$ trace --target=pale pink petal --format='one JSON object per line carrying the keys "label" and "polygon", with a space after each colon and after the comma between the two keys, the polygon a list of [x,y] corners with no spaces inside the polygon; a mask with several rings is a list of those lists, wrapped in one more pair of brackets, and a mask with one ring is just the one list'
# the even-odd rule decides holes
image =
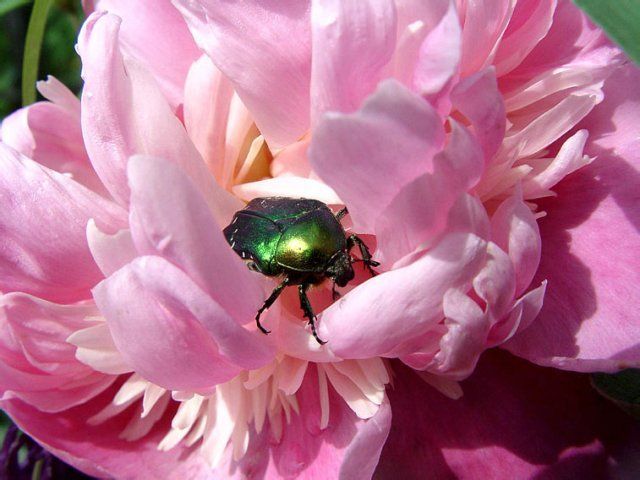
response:
{"label": "pale pink petal", "polygon": [[378,244],[377,258],[383,263],[390,264],[415,250],[419,245],[432,243],[435,237],[443,232],[448,223],[450,211],[458,199],[474,186],[480,178],[483,168],[483,156],[477,143],[467,130],[451,120],[452,132],[448,143],[443,152],[437,154],[433,161],[433,173],[425,173],[403,187],[383,212],[376,224],[376,237]]}
{"label": "pale pink petal", "polygon": [[80,127],[80,104],[78,99],[56,79],[50,77],[46,82],[39,82],[38,87],[46,97],[50,95],[52,102],[38,102],[15,112],[3,120],[0,133],[3,142],[24,155],[49,168],[69,175],[80,183],[97,192],[104,194],[105,190],[87,157]]}
{"label": "pale pink petal", "polygon": [[520,191],[504,201],[498,208],[491,218],[492,230],[492,240],[508,254],[515,268],[516,280],[516,289],[515,293],[518,297],[526,290],[537,271],[541,255],[541,242],[540,233],[535,216],[531,210],[523,201]]}
{"label": "pale pink petal", "polygon": [[[394,387],[388,391],[393,411],[392,427],[374,478],[420,479],[428,472],[428,478],[472,480],[488,478],[502,480],[537,478],[541,479],[618,478],[620,472],[632,468],[638,456],[638,430],[629,417],[595,393],[586,376],[537,367],[498,350],[484,354],[473,375],[462,383],[463,397],[457,400],[449,399],[425,383],[409,369],[396,364]],[[626,459],[621,455],[623,447],[632,450]]]}
{"label": "pale pink petal", "polygon": [[89,317],[97,313],[95,306],[91,303],[86,302],[69,305],[60,305],[49,302],[21,293],[10,293],[0,297],[0,305],[16,339],[21,345],[23,352],[31,364],[44,372],[61,376],[88,372],[85,366],[78,362],[75,357],[75,347],[65,341],[74,331],[89,327],[95,324]]}
{"label": "pale pink petal", "polygon": [[512,14],[516,2],[512,0],[487,0],[480,2],[467,0],[464,12],[463,35],[463,47],[461,65],[461,72],[464,77],[481,70],[491,63],[495,55],[497,46],[505,31]]}
{"label": "pale pink petal", "polygon": [[112,234],[105,233],[98,228],[92,218],[87,225],[87,242],[93,258],[105,277],[110,275],[134,259],[138,254],[136,249],[129,229],[124,229]]}
{"label": "pale pink petal", "polygon": [[157,446],[166,432],[162,429],[156,429],[141,441],[131,442],[119,438],[119,434],[127,424],[128,416],[124,415],[96,426],[89,426],[86,421],[113,398],[113,390],[101,396],[98,400],[53,415],[44,413],[18,400],[2,401],[2,407],[23,431],[35,438],[46,448],[60,458],[87,474],[100,478],[116,477],[125,478],[187,478],[195,480],[213,480],[211,469],[195,450],[189,451],[179,447],[167,452],[158,450]]}
{"label": "pale pink petal", "polygon": [[362,101],[373,91],[382,77],[384,67],[388,63],[395,48],[396,21],[394,0],[366,0],[354,1],[332,0],[317,0],[312,2],[311,16],[312,32],[312,53],[311,87],[312,119],[314,123],[318,122],[322,114],[327,111],[351,112],[359,108]]}
{"label": "pale pink petal", "polygon": [[522,189],[524,198],[529,199],[533,199],[549,195],[549,190],[566,176],[575,171],[590,163],[592,159],[582,153],[588,137],[588,130],[580,130],[565,141],[555,157],[543,168],[538,171],[534,169],[528,178],[523,182]]}
{"label": "pale pink petal", "polygon": [[217,66],[232,82],[236,90],[255,118],[258,127],[271,146],[285,145],[299,139],[309,127],[310,106],[309,93],[311,66],[311,46],[310,1],[283,0],[222,2],[215,0],[175,0],[174,3],[184,16],[197,43],[212,59]]}
{"label": "pale pink petal", "polygon": [[500,43],[493,62],[499,75],[506,74],[515,68],[529,53],[548,32],[551,27],[557,0],[524,0],[516,3],[515,7],[508,26]]}
{"label": "pale pink petal", "polygon": [[442,303],[445,292],[452,288],[466,289],[470,287],[472,279],[483,265],[486,252],[486,243],[474,234],[455,233],[446,236],[432,249],[409,265],[379,275],[358,286],[328,308],[320,316],[319,336],[328,341],[327,347],[342,358],[365,358],[384,355],[398,355],[411,353],[418,346],[410,343],[443,318],[443,308]]}
{"label": "pale pink petal", "polygon": [[177,390],[195,390],[202,389],[230,380],[243,369],[255,369],[270,361],[272,353],[264,336],[258,332],[250,332],[242,327],[180,270],[161,258],[148,256],[137,259],[98,285],[94,290],[94,297],[99,308],[106,318],[115,343],[127,363],[146,379],[165,388]]}
{"label": "pale pink petal", "polygon": [[474,131],[482,147],[485,157],[485,164],[489,164],[503,142],[506,126],[504,101],[496,83],[495,70],[490,67],[459,82],[454,88],[451,94],[451,98],[454,108],[458,110],[471,121]]}
{"label": "pale pink petal", "polygon": [[124,360],[114,343],[107,322],[101,321],[95,325],[75,331],[67,338],[67,342],[77,347],[75,357],[81,362],[95,370],[106,374],[117,375],[132,372],[131,368]]}
{"label": "pale pink petal", "polygon": [[243,183],[233,187],[233,191],[237,196],[246,201],[259,197],[279,196],[290,197],[298,197],[314,199],[321,201],[327,204],[341,204],[343,203],[332,188],[325,183],[314,179],[290,175],[282,175],[277,177],[267,179],[254,182]]}
{"label": "pale pink petal", "polygon": [[285,425],[281,441],[271,447],[271,459],[264,455],[268,442],[268,437],[263,436],[249,449],[249,458],[240,462],[240,471],[246,475],[251,471],[267,465],[264,474],[264,479],[298,478],[302,480],[311,480],[321,478],[351,479],[360,478],[371,478],[379,458],[380,452],[388,435],[391,422],[391,408],[385,397],[375,416],[365,421],[358,419],[341,398],[331,389],[326,400],[329,411],[329,420],[327,428],[321,429],[322,410],[316,368],[308,370],[301,388],[297,394],[300,411],[300,415],[292,415],[290,422]]}
{"label": "pale pink petal", "polygon": [[41,166],[0,143],[0,199],[1,203],[0,230],[2,237],[0,252],[0,291],[24,291],[52,301],[67,302],[89,298],[89,289],[103,277],[94,263],[86,243],[85,234],[86,223],[93,217],[97,224],[106,231],[114,231],[125,225],[126,215],[119,207],[63,175]]}
{"label": "pale pink petal", "polygon": [[412,87],[416,65],[421,47],[427,34],[433,30],[442,20],[452,3],[452,0],[434,0],[427,2],[420,0],[396,0],[397,29],[396,38],[396,49],[392,58],[392,67],[393,77],[399,80],[408,87]]}
{"label": "pale pink petal", "polygon": [[315,130],[309,150],[310,159],[314,170],[326,183],[332,187],[349,208],[356,230],[360,232],[373,232],[378,216],[403,186],[420,175],[432,170],[433,155],[441,148],[444,138],[441,119],[429,104],[394,80],[387,80],[381,84],[376,92],[366,100],[365,104],[358,112],[351,114],[330,113],[326,115]]}
{"label": "pale pink petal", "polygon": [[126,180],[126,165],[130,155],[145,154],[162,157],[180,166],[203,194],[215,212],[233,212],[237,205],[231,196],[216,184],[179,120],[175,117],[153,78],[143,67],[130,58],[124,60],[119,47],[120,18],[110,14],[94,13],[85,23],[80,35],[78,48],[83,61],[83,76],[85,84],[82,96],[82,127],[88,153],[98,174],[114,197],[122,204],[128,203],[129,189]]}
{"label": "pale pink petal", "polygon": [[588,114],[603,98],[602,93],[596,89],[585,89],[569,95],[554,106],[541,105],[538,112],[531,109],[525,109],[524,117],[510,116],[510,120],[513,124],[513,133],[506,137],[503,146],[504,151],[516,150],[521,157],[529,156],[545,148],[566,133]]}
{"label": "pale pink petal", "polygon": [[581,371],[613,371],[631,366],[640,366],[640,323],[631,305],[637,304],[640,278],[636,252],[640,249],[637,192],[640,187],[638,118],[637,69],[631,66],[616,72],[605,85],[605,101],[595,109],[590,130],[592,143],[588,144],[585,153],[596,158],[592,163],[572,174],[554,187],[558,197],[540,202],[541,207],[548,215],[539,222],[543,249],[538,279],[548,279],[549,283],[542,310],[537,320],[507,344],[510,351],[540,364]]}
{"label": "pale pink petal", "polygon": [[461,28],[455,5],[450,3],[449,8],[438,24],[429,32],[420,47],[413,77],[413,86],[420,94],[430,96],[435,95],[442,90],[457,72],[461,54]]}
{"label": "pale pink petal", "polygon": [[194,41],[183,18],[170,1],[152,2],[121,0],[98,0],[96,4],[97,10],[117,15],[123,20],[120,37],[124,52],[140,61],[153,75],[162,91],[174,109],[183,102],[185,80],[190,66],[201,54]]}
{"label": "pale pink petal", "polygon": [[141,156],[131,157],[128,170],[131,195],[130,227],[133,240],[139,253],[162,256],[183,270],[202,289],[209,295],[233,318],[242,325],[253,319],[257,310],[264,300],[264,293],[256,277],[255,272],[251,272],[240,258],[230,247],[221,230],[227,225],[217,222],[205,201],[188,178],[174,165],[160,159]]}
{"label": "pale pink petal", "polygon": [[192,65],[187,76],[185,90],[184,111],[185,127],[191,139],[218,182],[223,185],[225,169],[225,147],[227,124],[229,118],[231,103],[234,93],[232,85],[213,64],[208,56],[204,55]]}

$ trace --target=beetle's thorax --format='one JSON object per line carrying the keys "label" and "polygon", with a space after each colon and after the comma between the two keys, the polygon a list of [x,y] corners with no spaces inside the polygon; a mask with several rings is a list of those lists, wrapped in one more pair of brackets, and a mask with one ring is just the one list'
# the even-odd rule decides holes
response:
{"label": "beetle's thorax", "polygon": [[354,273],[350,256],[346,250],[343,250],[336,252],[330,260],[325,270],[325,275],[333,280],[338,286],[343,287],[354,278]]}

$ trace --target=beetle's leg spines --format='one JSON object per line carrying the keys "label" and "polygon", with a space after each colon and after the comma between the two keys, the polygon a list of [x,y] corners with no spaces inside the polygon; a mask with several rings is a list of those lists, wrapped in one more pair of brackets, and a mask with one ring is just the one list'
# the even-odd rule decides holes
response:
{"label": "beetle's leg spines", "polygon": [[258,311],[255,318],[257,326],[261,332],[268,335],[271,331],[263,327],[260,322],[260,317],[263,311],[269,308],[276,300],[283,291],[285,287],[289,285],[289,279],[288,277],[283,280],[283,282],[276,287],[272,292],[263,305]]}
{"label": "beetle's leg spines", "polygon": [[380,265],[380,263],[376,261],[372,260],[371,254],[368,248],[364,242],[357,235],[353,234],[348,237],[347,242],[347,247],[349,251],[355,246],[357,245],[360,251],[365,269],[367,269],[373,277],[378,274],[372,268]]}
{"label": "beetle's leg spines", "polygon": [[335,218],[340,222],[341,219],[348,214],[348,210],[347,207],[344,207],[335,214]]}
{"label": "beetle's leg spines", "polygon": [[317,342],[321,345],[328,343],[320,339],[317,333],[315,323],[316,317],[312,309],[310,302],[306,293],[310,285],[311,284],[302,284],[298,286],[299,293],[300,305],[305,317],[309,319],[309,323],[311,326],[312,333]]}

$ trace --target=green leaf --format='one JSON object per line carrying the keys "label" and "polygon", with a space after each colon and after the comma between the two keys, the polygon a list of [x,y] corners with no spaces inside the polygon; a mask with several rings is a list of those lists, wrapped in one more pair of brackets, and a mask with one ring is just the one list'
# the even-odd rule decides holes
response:
{"label": "green leaf", "polygon": [[574,0],[578,7],[585,11],[594,22],[603,28],[610,38],[620,45],[630,57],[638,64],[640,64],[640,0]]}
{"label": "green leaf", "polygon": [[22,75],[22,97],[23,107],[36,101],[36,83],[38,76],[38,71],[42,42],[46,23],[49,11],[53,3],[53,0],[35,0],[28,26],[24,51]]}
{"label": "green leaf", "polygon": [[32,3],[32,0],[0,0],[0,17],[10,12],[15,9]]}
{"label": "green leaf", "polygon": [[636,418],[640,419],[640,370],[636,369],[628,369],[615,374],[596,373],[591,375],[591,381],[594,387],[604,396],[615,403],[628,413]]}

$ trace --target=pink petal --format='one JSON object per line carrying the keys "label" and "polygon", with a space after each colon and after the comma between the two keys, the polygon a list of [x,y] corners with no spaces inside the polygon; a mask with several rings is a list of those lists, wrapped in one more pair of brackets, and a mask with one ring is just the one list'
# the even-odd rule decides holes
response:
{"label": "pink petal", "polygon": [[249,270],[240,258],[230,247],[221,230],[227,225],[218,222],[193,184],[176,166],[162,160],[150,157],[136,156],[131,158],[128,169],[131,192],[130,226],[132,238],[139,252],[164,257],[180,268],[202,289],[239,323],[244,324],[252,319],[265,298],[255,273]]}
{"label": "pink petal", "polygon": [[[397,366],[394,387],[389,392],[393,413],[392,429],[376,472],[376,478],[424,478],[424,472],[429,472],[429,478],[490,479],[503,480],[527,478],[616,478],[616,473],[632,466],[631,460],[638,455],[637,430],[627,416],[595,393],[585,376],[536,367],[495,350],[484,355],[471,379],[462,383],[464,394],[460,400],[449,399],[425,383],[407,368]],[[632,450],[624,462],[623,447]]]}
{"label": "pink petal", "polygon": [[319,200],[327,204],[342,204],[342,201],[333,190],[333,189],[323,182],[318,180],[290,175],[282,175],[280,176],[258,181],[245,183],[238,185],[233,188],[233,192],[239,197],[247,201],[259,197],[277,196],[294,197],[300,197]]}
{"label": "pink petal", "polygon": [[185,80],[191,64],[201,55],[193,39],[182,16],[170,2],[166,1],[157,3],[139,2],[132,2],[128,0],[98,0],[97,5],[98,11],[109,12],[123,19],[120,36],[123,51],[139,60],[148,71],[152,73],[162,91],[174,109],[183,102]]}
{"label": "pink petal", "polygon": [[516,289],[515,294],[518,296],[524,292],[530,284],[539,267],[541,252],[541,242],[540,233],[535,216],[528,206],[523,201],[519,192],[504,201],[495,212],[491,219],[492,227],[492,239],[501,248],[508,253],[515,268],[516,280]]}
{"label": "pink petal", "polygon": [[465,1],[463,32],[463,48],[461,66],[461,72],[464,77],[481,70],[491,63],[495,54],[497,46],[505,31],[512,14],[515,2],[511,0],[486,0],[482,2]]}
{"label": "pink petal", "polygon": [[548,32],[551,27],[556,6],[556,0],[527,0],[517,2],[514,9],[511,19],[498,48],[494,61],[498,75],[506,74],[519,65],[519,64]]}
{"label": "pink petal", "polygon": [[[391,422],[391,409],[386,399],[373,417],[366,421],[358,419],[341,398],[331,389],[328,396],[329,422],[327,429],[321,430],[321,411],[318,378],[315,369],[308,370],[298,395],[300,414],[292,416],[290,423],[284,425],[281,443],[271,447],[272,456],[265,473],[265,479],[296,478],[307,480],[322,478],[371,478],[379,458],[380,452],[388,435]],[[248,473],[245,466],[244,473]]]}
{"label": "pink petal", "polygon": [[349,208],[357,232],[373,232],[378,216],[403,186],[420,175],[432,170],[433,154],[441,149],[444,137],[441,119],[429,104],[394,80],[388,80],[380,84],[376,92],[368,98],[364,105],[358,112],[351,114],[330,113],[326,115],[315,130],[309,150],[310,159],[314,170],[328,185],[332,187]]}
{"label": "pink petal", "polygon": [[423,95],[434,95],[440,92],[457,72],[461,54],[461,29],[457,12],[454,4],[450,3],[448,10],[437,25],[429,32],[420,47],[419,56],[415,65],[415,72],[413,76],[413,85],[416,90]]}
{"label": "pink petal", "polygon": [[113,231],[125,225],[125,213],[114,204],[63,175],[41,166],[5,146],[0,144],[0,180],[1,202],[0,231],[2,235],[0,254],[0,291],[20,291],[58,302],[70,302],[90,297],[89,289],[103,277],[94,263],[86,243],[85,234],[86,223],[93,217],[99,226],[107,231]]}
{"label": "pink petal", "polygon": [[210,468],[196,451],[188,451],[178,447],[168,452],[158,451],[157,446],[165,432],[158,428],[142,440],[131,442],[121,439],[119,435],[126,425],[128,417],[124,415],[96,426],[89,426],[86,421],[103,407],[105,403],[113,398],[114,391],[106,393],[96,401],[52,415],[44,413],[18,400],[2,401],[2,407],[23,431],[35,438],[46,448],[65,461],[89,475],[101,478],[111,477],[130,478],[187,478],[195,480],[213,479]]}
{"label": "pink petal", "polygon": [[390,59],[395,47],[396,20],[394,0],[364,0],[357,2],[346,2],[339,0],[319,0],[312,3],[311,17],[312,31],[312,58],[311,85],[312,115],[314,123],[320,120],[322,113],[329,111],[351,112],[357,109],[366,96],[372,93],[382,77],[383,69]]}
{"label": "pink petal", "polygon": [[105,277],[110,275],[134,259],[138,254],[131,236],[130,230],[126,229],[121,230],[113,234],[108,234],[103,232],[98,228],[93,220],[90,220],[87,225],[87,242],[93,258]]}
{"label": "pink petal", "polygon": [[193,390],[202,389],[230,380],[242,370],[259,368],[272,359],[272,353],[261,333],[250,332],[237,324],[220,305],[199,289],[197,285],[179,269],[161,258],[148,256],[137,259],[98,285],[94,290],[94,297],[99,308],[107,320],[114,342],[126,361],[144,378],[164,388],[178,390]]}
{"label": "pink petal", "polygon": [[213,64],[208,56],[204,55],[190,68],[186,81],[184,111],[185,127],[196,147],[218,182],[224,185],[225,161],[225,147],[226,133],[232,98],[234,93],[232,85]]}
{"label": "pink petal", "polygon": [[52,102],[38,102],[15,112],[3,120],[0,134],[4,143],[26,156],[47,167],[59,172],[68,174],[78,182],[99,193],[105,193],[104,187],[97,176],[86,154],[80,126],[80,102],[63,84],[51,77],[45,82],[39,82],[38,89],[51,97]]}
{"label": "pink petal", "polygon": [[328,347],[341,358],[364,358],[376,356],[394,356],[411,353],[418,346],[410,343],[443,318],[443,296],[450,288],[469,289],[472,280],[484,262],[486,251],[486,243],[475,235],[467,233],[455,233],[443,237],[440,242],[420,258],[407,266],[383,273],[366,281],[324,310],[320,317],[319,336],[329,341]]}
{"label": "pink petal", "polygon": [[197,43],[212,59],[217,66],[232,82],[234,87],[256,120],[256,124],[271,146],[280,146],[293,142],[302,136],[309,127],[310,104],[309,93],[311,60],[310,1],[272,0],[264,2],[253,2],[246,0],[231,3],[212,0],[178,0],[174,3],[184,16]]}
{"label": "pink petal", "polygon": [[431,244],[436,236],[441,234],[447,225],[450,211],[460,196],[465,195],[479,180],[483,170],[483,155],[473,137],[462,126],[451,120],[452,133],[445,150],[434,157],[432,173],[425,173],[403,187],[384,210],[376,224],[376,235],[379,253],[375,255],[382,263],[391,264],[415,250],[420,244]]}
{"label": "pink petal", "polygon": [[116,200],[123,204],[128,202],[129,190],[126,180],[126,164],[130,156],[136,154],[146,154],[161,157],[181,166],[197,187],[214,204],[231,205],[230,195],[223,191],[216,185],[178,118],[174,115],[152,76],[131,58],[124,61],[119,46],[120,19],[112,14],[94,13],[85,23],[80,35],[78,48],[83,61],[83,76],[85,84],[82,96],[82,128],[88,153],[98,174]]}
{"label": "pink petal", "polygon": [[485,164],[489,163],[502,144],[505,132],[506,122],[504,101],[496,83],[495,72],[493,68],[488,68],[459,82],[454,88],[451,94],[451,98],[454,108],[458,110],[471,121],[474,131],[482,147],[485,157]]}
{"label": "pink petal", "polygon": [[416,62],[419,57],[421,48],[426,36],[439,24],[447,13],[452,2],[448,0],[433,0],[427,3],[421,0],[396,0],[397,29],[396,40],[396,49],[393,55],[393,77],[399,80],[408,87],[412,87],[416,66]]}
{"label": "pink petal", "polygon": [[536,363],[581,371],[613,371],[632,366],[640,366],[640,324],[632,306],[640,304],[637,285],[640,281],[640,271],[635,267],[640,246],[638,231],[639,222],[637,197],[640,162],[638,132],[640,99],[637,94],[638,70],[632,66],[618,71],[605,85],[605,100],[584,123],[585,128],[591,126],[592,143],[587,145],[586,154],[598,157],[592,163],[569,176],[554,188],[558,196],[540,203],[547,216],[539,222],[543,249],[538,279],[549,279],[544,304],[539,318],[507,344],[509,350]]}

